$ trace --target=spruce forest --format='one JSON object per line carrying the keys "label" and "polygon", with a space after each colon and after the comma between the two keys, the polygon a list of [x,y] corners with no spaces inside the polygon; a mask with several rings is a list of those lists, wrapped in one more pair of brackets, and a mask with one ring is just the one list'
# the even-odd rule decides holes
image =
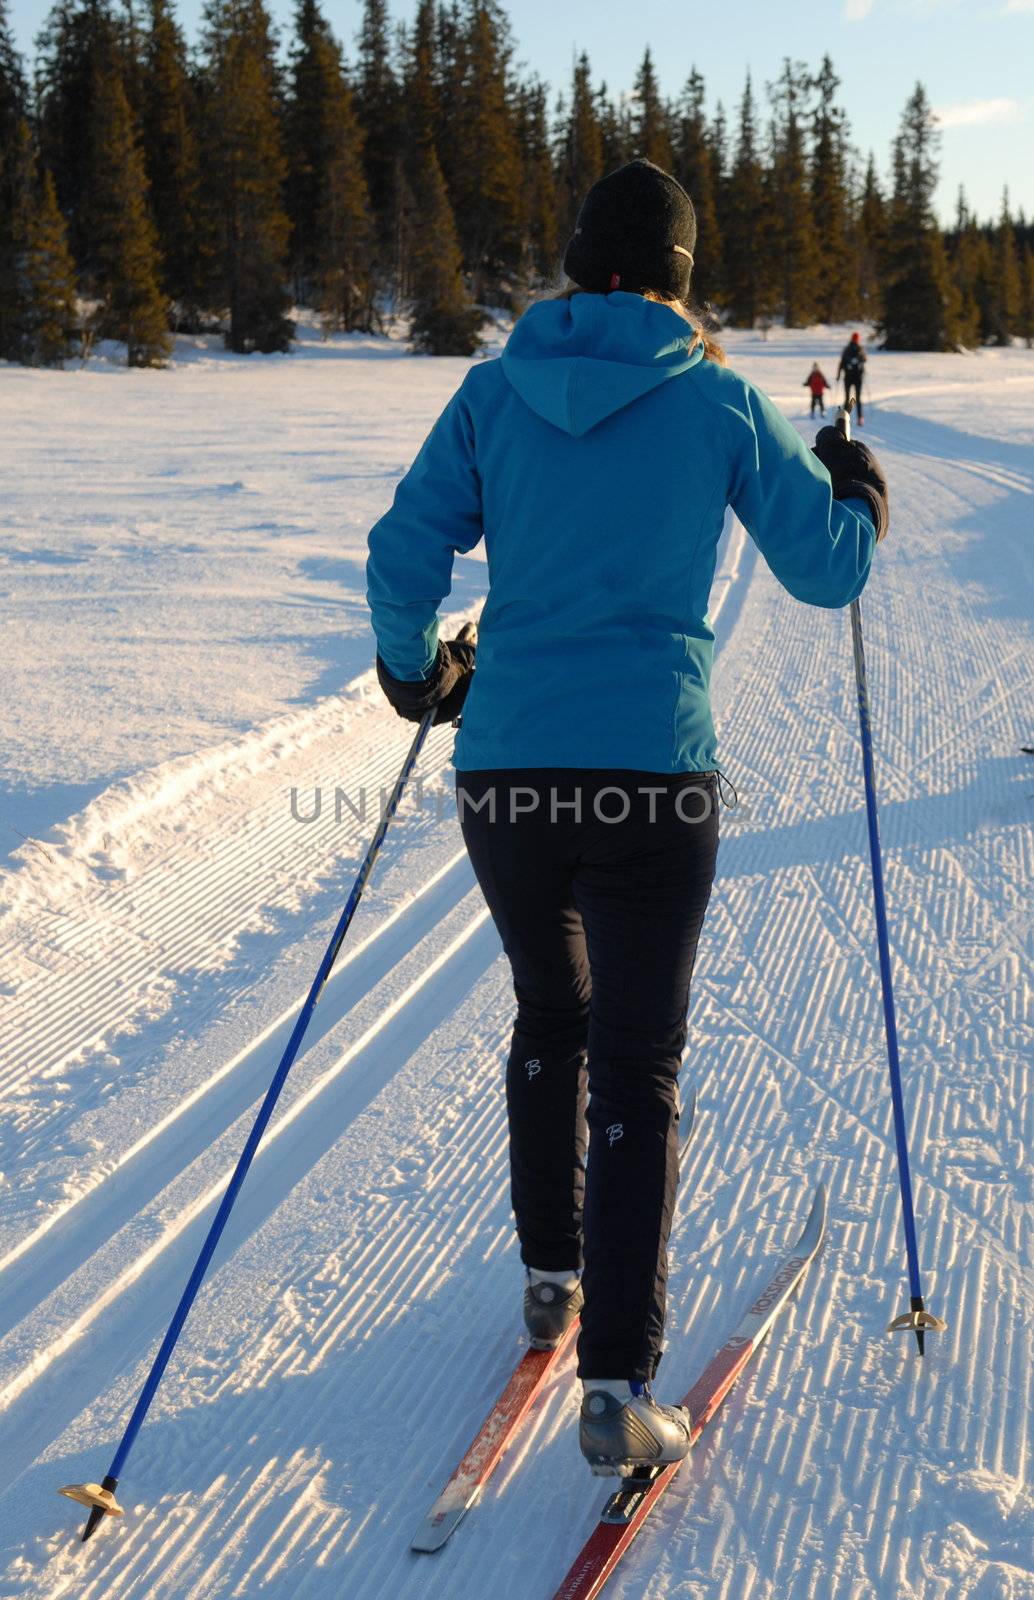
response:
{"label": "spruce forest", "polygon": [[198,41],[190,47],[168,1],[59,0],[39,37],[31,76],[13,46],[4,0],[0,0],[0,360],[53,366],[107,338],[125,343],[130,366],[162,365],[171,350],[171,332],[218,332],[235,352],[288,350],[294,305],[312,308],[326,330],[378,332],[403,317],[415,348],[434,354],[472,354],[488,307],[517,313],[534,293],[559,281],[559,261],[582,194],[599,175],[638,155],[674,171],[694,198],[700,224],[693,293],[718,322],[741,326],[872,321],[888,349],[938,349],[1034,338],[1034,224],[1011,214],[1007,194],[996,219],[977,220],[960,192],[954,226],[942,230],[933,207],[939,169],[937,126],[921,84],[904,107],[887,169],[855,147],[834,64],[787,61],[775,82],[745,85],[738,107],[708,109],[705,79],[694,68],[676,100],[663,97],[649,48],[629,85],[616,92],[595,80],[588,55],[579,56],[568,84],[553,88],[521,69],[507,15],[494,0],[420,0],[411,23],[393,28],[384,0],[365,0],[361,29],[346,53],[314,0],[298,0],[291,38],[280,39],[261,0],[208,0]]}

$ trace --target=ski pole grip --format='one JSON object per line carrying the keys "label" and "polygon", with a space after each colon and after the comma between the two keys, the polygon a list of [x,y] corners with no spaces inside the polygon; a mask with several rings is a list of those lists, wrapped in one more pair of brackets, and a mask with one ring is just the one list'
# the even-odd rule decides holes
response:
{"label": "ski pole grip", "polygon": [[834,424],[837,432],[846,440],[851,441],[851,427],[850,406],[841,406],[837,412]]}

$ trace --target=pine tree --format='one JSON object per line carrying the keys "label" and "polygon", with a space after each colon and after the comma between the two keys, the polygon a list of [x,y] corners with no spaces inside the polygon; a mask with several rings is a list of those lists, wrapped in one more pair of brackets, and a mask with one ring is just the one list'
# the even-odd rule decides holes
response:
{"label": "pine tree", "polygon": [[632,159],[633,131],[631,119],[628,109],[617,105],[610,99],[606,82],[601,82],[596,95],[597,119],[600,131],[603,175],[613,171]]}
{"label": "pine tree", "polygon": [[133,13],[118,25],[106,0],[62,0],[51,12],[39,42],[38,120],[44,165],[52,172],[59,207],[68,224],[69,244],[86,293],[98,302],[91,330],[127,343],[131,365],[160,363],[169,351],[163,320],[168,309],[158,279],[157,241],[148,205],[148,185],[135,120],[126,89],[127,79],[140,94],[137,57],[139,45]]}
{"label": "pine tree", "polygon": [[7,211],[0,249],[0,358],[34,366],[57,366],[75,352],[78,328],[73,264],[67,247],[67,232],[56,203],[53,182],[47,173],[40,182],[28,123],[22,119],[8,135],[4,149],[4,174]]}
{"label": "pine tree", "polygon": [[974,228],[976,236],[974,282],[974,300],[977,316],[976,344],[985,344],[993,338],[995,330],[995,307],[997,296],[997,286],[995,280],[995,260],[993,231],[986,226],[978,226],[974,221]]}
{"label": "pine tree", "polygon": [[217,255],[213,280],[218,301],[228,311],[227,348],[241,353],[281,351],[288,349],[294,328],[288,317],[289,298],[285,288],[290,224],[281,200],[286,171],[278,114],[278,88],[270,22],[261,0],[208,0],[205,12],[204,146],[209,203],[217,220]]}
{"label": "pine tree", "polygon": [[702,75],[693,68],[684,88],[677,125],[673,171],[692,199],[696,213],[697,227],[693,281],[695,296],[710,301],[720,298],[722,246],[716,201],[716,165],[704,108],[705,84]]}
{"label": "pine tree", "polygon": [[370,331],[376,323],[373,269],[375,237],[362,161],[362,139],[350,87],[339,66],[329,85],[325,181],[316,223],[318,244],[315,260],[316,303],[327,329],[346,331]]}
{"label": "pine tree", "polygon": [[409,45],[404,82],[405,143],[409,152],[429,144],[437,149],[442,128],[438,59],[439,39],[438,16],[435,0],[419,0]]}
{"label": "pine tree", "polygon": [[122,84],[129,106],[134,128],[138,129],[142,120],[144,105],[144,85],[146,73],[145,46],[139,23],[136,0],[120,0],[120,9],[114,13],[115,28],[118,41]]}
{"label": "pine tree", "polygon": [[96,85],[120,69],[122,54],[118,36],[107,0],[59,0],[49,15],[37,42],[37,116],[42,164],[52,172],[59,206],[68,224],[70,246],[79,271],[87,278],[97,269],[97,252],[93,226],[93,195],[96,108],[93,99]]}
{"label": "pine tree", "polygon": [[770,272],[764,241],[765,200],[763,173],[759,156],[752,81],[748,73],[740,107],[738,141],[728,187],[727,215],[723,220],[725,259],[723,273],[728,309],[733,323],[749,327],[768,312]]}
{"label": "pine tree", "polygon": [[1021,264],[1019,320],[1017,332],[1025,341],[1028,349],[1034,348],[1034,251],[1030,244],[1025,244]]}
{"label": "pine tree", "polygon": [[809,81],[805,66],[785,59],[781,78],[768,88],[774,111],[771,136],[771,162],[768,176],[769,216],[766,232],[771,255],[776,305],[788,327],[806,325],[813,318],[818,290],[816,229],[811,207],[804,127],[804,113]]}
{"label": "pine tree", "polygon": [[876,321],[881,313],[886,252],[886,209],[877,174],[874,156],[870,151],[861,195],[857,208],[853,232],[859,297],[859,311],[871,321]]}
{"label": "pine tree", "polygon": [[58,366],[75,353],[79,335],[74,268],[67,244],[67,231],[57,206],[53,182],[48,172],[40,182],[28,124],[23,120],[16,128],[5,150],[5,166],[11,203],[0,261],[0,358],[34,366]]}
{"label": "pine tree", "polygon": [[[716,105],[715,112],[709,131],[709,144],[712,156],[713,186],[718,226],[722,230],[729,207],[729,168],[727,120],[723,103],[719,101]],[[724,264],[724,238],[722,260]]]}
{"label": "pine tree", "polygon": [[418,167],[417,152],[407,152],[406,159],[398,162],[394,185],[392,224],[392,266],[389,279],[382,276],[376,280],[381,291],[389,290],[392,309],[398,313],[411,306],[413,294],[413,263],[418,227],[419,204],[410,179],[410,173],[414,173]]}
{"label": "pine tree", "polygon": [[650,160],[668,172],[672,169],[673,155],[669,111],[661,96],[650,49],[646,48],[636,75],[633,94],[632,135],[633,155]]}
{"label": "pine tree", "polygon": [[106,67],[97,66],[91,97],[94,114],[92,128],[90,216],[95,266],[89,283],[100,302],[92,320],[96,336],[126,343],[129,366],[161,366],[172,348],[168,335],[168,306],[159,286],[157,237],[147,207],[147,181],[118,62],[112,59]]}
{"label": "pine tree", "polygon": [[429,355],[472,355],[480,345],[479,329],[483,315],[472,303],[460,275],[461,256],[453,217],[441,169],[434,148],[426,144],[415,157],[414,187],[418,203],[411,264],[413,298],[410,335],[415,349]]}
{"label": "pine tree", "polygon": [[358,42],[358,61],[355,94],[356,109],[363,137],[364,165],[369,201],[377,227],[382,263],[391,258],[397,196],[396,190],[401,152],[401,120],[402,110],[400,88],[392,66],[387,0],[364,0],[363,17]]}
{"label": "pine tree", "polygon": [[1010,346],[1020,320],[1021,287],[1020,268],[1009,204],[1007,188],[1003,195],[1001,211],[994,246],[994,292],[991,309],[991,334],[995,343],[1001,346]]}
{"label": "pine tree", "polygon": [[991,333],[993,267],[990,248],[966,202],[964,190],[960,187],[957,203],[955,228],[950,238],[950,264],[959,299],[958,337],[963,344],[973,346],[982,343]]}
{"label": "pine tree", "polygon": [[434,150],[442,167],[442,147],[448,143],[445,98],[452,109],[462,101],[462,34],[455,4],[447,15],[433,0],[420,0],[412,29],[402,33],[401,114],[399,126],[399,153],[396,162],[392,200],[391,239],[393,298],[396,307],[412,299],[412,261],[418,208],[412,182],[418,178],[419,155],[426,149]]}
{"label": "pine tree", "polygon": [[[35,169],[28,123],[18,113],[19,105],[24,107],[24,92],[19,95],[20,64],[12,52],[10,59],[15,71],[8,78],[6,61],[0,67],[0,115],[3,141],[0,145],[0,360],[24,362],[25,330],[29,298],[25,270],[25,224],[27,194]],[[0,56],[7,34],[3,16],[0,12]]]}
{"label": "pine tree", "polygon": [[58,207],[52,178],[48,171],[43,176],[35,207],[28,220],[27,235],[26,270],[31,306],[31,335],[28,358],[30,364],[44,366],[59,365],[76,353],[80,343],[81,333],[75,290],[75,268],[68,246],[67,229]]}
{"label": "pine tree", "polygon": [[23,124],[27,113],[27,91],[20,57],[15,49],[7,19],[6,0],[0,0],[0,317],[4,316],[1,303],[14,295],[13,285],[18,271],[13,232],[15,207],[19,204],[22,184],[20,154]]}
{"label": "pine tree", "polygon": [[205,224],[208,219],[202,209],[196,98],[188,70],[185,43],[168,0],[149,0],[149,24],[144,47],[144,72],[141,90],[141,142],[149,189],[149,202],[159,241],[162,287],[175,303],[174,324],[187,330],[203,326],[203,311],[212,265],[212,240]]}
{"label": "pine tree", "polygon": [[547,90],[544,84],[534,80],[518,88],[516,134],[522,161],[521,208],[522,243],[521,248],[521,277],[525,291],[533,282],[540,282],[555,272],[559,242],[557,192],[551,155],[547,114]]}
{"label": "pine tree", "polygon": [[603,173],[603,144],[598,105],[591,86],[591,71],[588,55],[583,51],[574,64],[569,106],[562,126],[558,155],[558,179],[562,226],[566,238],[573,231],[579,206],[588,190]]}
{"label": "pine tree", "polygon": [[519,266],[521,231],[521,162],[512,112],[508,68],[511,48],[506,17],[494,0],[468,0],[464,18],[465,88],[451,142],[453,156],[449,178],[449,191],[464,264],[471,275],[474,298],[482,303],[501,294],[503,281]]}
{"label": "pine tree", "polygon": [[58,365],[75,354],[80,344],[81,332],[76,296],[74,264],[68,246],[67,228],[58,208],[53,181],[49,172],[44,172],[34,212],[30,217],[27,233],[27,273],[33,309],[33,340],[30,359],[36,365]]}
{"label": "pine tree", "polygon": [[435,134],[435,144],[440,164],[448,186],[451,169],[451,136],[459,121],[466,65],[464,31],[459,0],[440,1],[437,14],[435,90],[438,118]]}
{"label": "pine tree", "polygon": [[298,295],[309,298],[320,311],[328,329],[369,330],[373,322],[373,275],[374,235],[362,158],[362,137],[340,50],[315,0],[299,0],[296,15],[298,42],[292,62],[287,137],[290,176],[287,191],[292,227],[292,256]]}
{"label": "pine tree", "polygon": [[845,115],[835,100],[840,83],[828,54],[809,86],[816,99],[812,115],[812,144],[810,168],[811,207],[814,220],[814,239],[820,265],[814,284],[815,312],[820,322],[843,321],[857,309],[858,276],[850,247],[850,204],[846,157],[847,127]]}
{"label": "pine tree", "polygon": [[905,350],[942,350],[954,347],[958,334],[958,294],[949,272],[942,234],[933,215],[933,198],[938,174],[936,129],[924,88],[918,83],[902,114],[900,130],[893,147],[894,193],[889,215],[887,252],[888,276],[881,324],[885,348]]}
{"label": "pine tree", "polygon": [[12,152],[18,136],[18,131],[27,109],[27,90],[20,56],[15,48],[8,20],[7,0],[0,0],[0,171],[7,152]]}

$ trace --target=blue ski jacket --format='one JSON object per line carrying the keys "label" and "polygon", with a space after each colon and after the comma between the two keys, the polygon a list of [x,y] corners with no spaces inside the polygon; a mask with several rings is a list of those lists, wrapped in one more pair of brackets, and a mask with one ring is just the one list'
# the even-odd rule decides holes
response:
{"label": "blue ski jacket", "polygon": [[476,668],[453,757],[459,770],[544,766],[614,768],[666,772],[710,770],[717,766],[709,687],[714,641],[707,608],[726,507],[731,504],[779,581],[800,601],[824,607],[846,606],[866,584],[876,533],[864,501],[834,501],[828,473],[773,404],[747,380],[707,359],[692,327],[672,308],[627,292],[537,302],[519,319],[500,357],[471,366],[369,537],[368,598],[380,655],[393,676],[413,682],[429,674],[436,658],[439,605],[450,589],[454,556],[486,541],[489,587],[480,625]]}

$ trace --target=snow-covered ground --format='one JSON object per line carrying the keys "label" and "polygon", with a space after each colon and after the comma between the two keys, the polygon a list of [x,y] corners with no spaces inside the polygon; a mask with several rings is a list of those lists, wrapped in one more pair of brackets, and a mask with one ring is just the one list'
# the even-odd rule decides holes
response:
{"label": "snow-covered ground", "polygon": [[[53,1496],[57,1484],[101,1476],[316,964],[409,735],[376,694],[361,578],[366,532],[466,364],[410,358],[398,342],[306,339],[289,358],[241,360],[183,342],[172,372],[0,370],[3,741],[0,777],[0,1412],[0,1595],[22,1597],[545,1600],[563,1576],[602,1499],[577,1454],[572,1363],[567,1361],[477,1509],[439,1557],[412,1556],[408,1539],[508,1373],[520,1345],[520,1279],[507,1202],[501,1067],[511,1011],[507,975],[447,802],[450,733],[435,733],[423,762],[424,790],[402,813],[120,1489],[128,1515],[79,1547],[77,1508]],[[927,1302],[950,1321],[924,1361],[884,1324],[907,1304],[871,914],[847,615],[801,608],[780,592],[739,527],[730,526],[713,600],[720,639],[714,690],[724,761],[744,803],[725,817],[719,881],[701,948],[686,1069],[701,1101],[673,1242],[669,1345],[658,1388],[680,1393],[749,1302],[821,1177],[831,1188],[829,1240],[805,1287],[612,1582],[614,1600],[1026,1600],[1034,1595],[1034,1511],[1027,1475],[1032,1383],[1030,992],[1033,761],[1031,528],[1034,523],[1034,353],[1019,349],[968,356],[873,356],[866,433],[891,477],[893,527],[863,601]],[[813,358],[831,375],[845,330],[730,337],[730,357],[810,433],[801,381]],[[486,576],[479,553],[459,561],[451,617],[475,611]]]}

